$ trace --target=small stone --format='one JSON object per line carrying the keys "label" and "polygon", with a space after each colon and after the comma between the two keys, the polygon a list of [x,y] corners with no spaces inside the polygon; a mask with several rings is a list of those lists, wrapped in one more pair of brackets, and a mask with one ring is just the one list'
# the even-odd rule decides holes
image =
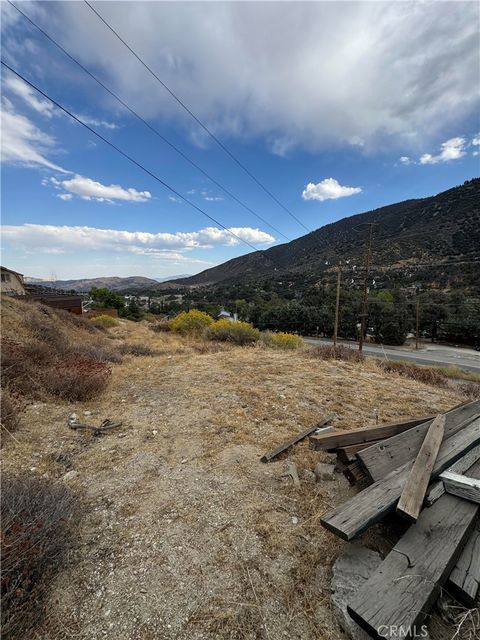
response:
{"label": "small stone", "polygon": [[155,436],[156,434],[157,436],[158,430],[152,430],[152,434]]}
{"label": "small stone", "polygon": [[299,521],[298,517],[294,517],[296,516],[292,517],[292,523],[296,525],[296,523],[297,525]]}
{"label": "small stone", "polygon": [[335,479],[335,465],[323,463],[317,463],[315,470],[315,474],[317,481],[331,481]]}
{"label": "small stone", "polygon": [[83,412],[85,416],[89,416],[93,414],[92,413],[91,411],[85,411]]}
{"label": "small stone", "polygon": [[188,462],[188,460],[186,459],[182,459],[181,462],[181,464],[184,464]]}
{"label": "small stone", "polygon": [[71,470],[64,475],[61,480],[64,482],[68,482],[78,476],[78,472],[74,470]]}

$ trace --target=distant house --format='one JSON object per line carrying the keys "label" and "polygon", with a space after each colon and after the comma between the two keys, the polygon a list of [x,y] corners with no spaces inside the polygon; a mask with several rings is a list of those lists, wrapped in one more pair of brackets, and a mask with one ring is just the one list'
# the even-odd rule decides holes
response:
{"label": "distant house", "polygon": [[1,266],[0,268],[1,274],[0,291],[7,294],[22,295],[26,293],[23,274],[21,274],[5,267]]}
{"label": "distant house", "polygon": [[237,315],[236,313],[232,314],[224,309],[223,307],[217,317],[220,320],[226,319],[232,321],[237,321]]}

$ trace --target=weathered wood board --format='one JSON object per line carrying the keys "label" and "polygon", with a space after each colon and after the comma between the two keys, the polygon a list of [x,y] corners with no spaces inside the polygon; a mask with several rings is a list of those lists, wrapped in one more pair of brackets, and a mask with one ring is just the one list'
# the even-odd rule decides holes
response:
{"label": "weathered wood board", "polygon": [[[356,454],[373,481],[376,481],[388,475],[393,469],[397,468],[416,457],[431,423],[428,421],[361,451]],[[444,439],[453,435],[463,428],[472,421],[480,416],[480,401],[474,401],[453,409],[445,414],[446,419]]]}
{"label": "weathered wood board", "polygon": [[368,579],[348,604],[348,611],[354,620],[376,638],[389,638],[408,637],[408,633],[422,638],[422,624],[459,557],[464,544],[475,524],[479,506],[453,496],[446,494],[430,508],[423,511],[416,524],[411,526],[373,575]]}
{"label": "weathered wood board", "polygon": [[[446,470],[462,474],[466,472],[480,460],[480,444],[468,452]],[[425,499],[425,505],[430,506],[445,493],[445,489],[442,480],[437,480],[430,485],[428,493]]]}
{"label": "weathered wood board", "polygon": [[[376,482],[359,493],[342,505],[326,513],[321,519],[322,525],[344,539],[351,540],[380,520],[389,512],[394,509],[401,494],[408,474],[413,465],[412,460],[398,469],[396,469],[385,478]],[[437,476],[473,447],[480,443],[480,419],[477,419],[458,433],[443,441],[432,471],[432,478]]]}
{"label": "weathered wood board", "polygon": [[434,418],[434,416],[424,416],[387,424],[346,431],[337,431],[333,434],[321,435],[314,435],[310,437],[310,448],[318,450],[328,450],[360,443],[364,443],[381,439],[388,438]]}
{"label": "weathered wood board", "polygon": [[478,517],[475,528],[472,532],[462,552],[445,585],[446,590],[454,596],[460,603],[469,608],[473,609],[480,585],[480,520]]}
{"label": "weathered wood board", "polygon": [[447,471],[445,471],[440,476],[445,488],[446,493],[452,494],[480,505],[480,480],[475,479],[468,476]]}
{"label": "weathered wood board", "polygon": [[335,449],[329,451],[335,452],[340,460],[346,464],[356,461],[356,453],[371,445],[375,444],[381,440],[379,440],[366,443],[359,443],[343,447],[339,447]]}
{"label": "weathered wood board", "polygon": [[315,431],[321,429],[323,433],[335,431],[333,427],[323,427],[334,418],[334,414],[329,414],[329,415],[316,424],[312,426],[266,453],[259,459],[265,463],[270,461],[289,448],[304,439]]}
{"label": "weathered wood board", "polygon": [[420,513],[433,469],[444,435],[445,419],[445,415],[439,415],[433,421],[428,430],[419,452],[409,473],[398,503],[396,510],[401,516],[412,522],[416,522]]}

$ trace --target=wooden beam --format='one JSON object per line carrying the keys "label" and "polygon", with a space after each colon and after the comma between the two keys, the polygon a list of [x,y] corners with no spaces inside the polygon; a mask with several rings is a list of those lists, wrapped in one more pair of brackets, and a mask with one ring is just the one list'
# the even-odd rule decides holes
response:
{"label": "wooden beam", "polygon": [[339,447],[331,451],[336,453],[340,461],[344,462],[346,464],[356,461],[356,453],[371,445],[375,444],[380,441],[378,440],[365,443],[359,443],[343,447]]}
{"label": "wooden beam", "polygon": [[[431,423],[431,421],[419,425],[361,451],[356,455],[361,461],[372,480],[376,481],[388,475],[392,470],[401,466],[417,455]],[[445,438],[450,437],[462,429],[473,420],[480,416],[480,399],[453,409],[446,413]]]}
{"label": "wooden beam", "polygon": [[474,608],[476,599],[480,585],[480,519],[477,518],[476,527],[472,532],[462,552],[445,585],[445,589],[455,597],[460,603],[469,608]]}
{"label": "wooden beam", "polygon": [[[377,522],[394,509],[402,491],[409,472],[413,465],[413,460],[393,471],[385,478],[376,482],[340,506],[326,513],[321,519],[321,524],[344,539],[351,540]],[[432,477],[437,476],[473,447],[480,443],[480,418],[473,423],[467,426],[458,433],[443,441],[432,471]]]}
{"label": "wooden beam", "polygon": [[364,483],[368,482],[368,477],[362,467],[360,461],[355,461],[348,465],[343,469],[343,473],[346,478],[351,485],[355,485],[358,483]]}
{"label": "wooden beam", "polygon": [[352,618],[375,638],[389,638],[424,637],[424,631],[421,625],[437,598],[442,587],[456,563],[465,542],[474,526],[479,506],[446,494],[429,509],[423,510],[416,524],[411,526],[375,572],[359,589],[348,604],[348,611]]}
{"label": "wooden beam", "polygon": [[322,427],[332,420],[335,414],[331,413],[316,424],[310,427],[304,431],[276,447],[262,456],[260,460],[265,463],[270,461],[289,448],[304,439],[318,429],[323,433],[335,431],[333,427]]}
{"label": "wooden beam", "polygon": [[446,471],[439,475],[443,482],[446,492],[450,494],[455,495],[464,499],[480,504],[480,481],[468,476]]}
{"label": "wooden beam", "polygon": [[390,437],[431,419],[435,416],[424,416],[387,424],[352,430],[342,432],[337,430],[334,434],[322,435],[315,435],[310,437],[310,448],[317,450],[328,450],[355,444],[369,442],[373,440],[378,440]]}
{"label": "wooden beam", "polygon": [[432,472],[444,435],[445,419],[445,415],[439,415],[433,421],[428,430],[419,452],[411,469],[399,500],[396,510],[398,514],[412,522],[416,522],[419,516],[424,500]]}
{"label": "wooden beam", "polygon": [[[478,445],[463,456],[456,462],[454,464],[447,468],[447,471],[463,474],[466,472],[480,460],[480,445]],[[428,493],[425,499],[425,505],[430,506],[445,493],[445,489],[442,480],[437,480],[430,485]],[[467,472],[466,475],[470,475]]]}

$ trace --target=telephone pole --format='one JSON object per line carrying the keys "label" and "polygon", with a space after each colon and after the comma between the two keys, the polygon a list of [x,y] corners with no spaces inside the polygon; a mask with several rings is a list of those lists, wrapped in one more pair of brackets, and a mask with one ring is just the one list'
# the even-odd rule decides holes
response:
{"label": "telephone pole", "polygon": [[337,340],[338,327],[339,315],[340,294],[341,280],[341,267],[339,264],[337,272],[337,278],[336,299],[335,316],[334,325],[333,344],[336,348]]}
{"label": "telephone pole", "polygon": [[366,325],[368,302],[368,279],[370,268],[371,254],[373,231],[373,226],[377,223],[373,222],[369,222],[369,231],[367,247],[365,258],[365,271],[363,293],[360,334],[359,339],[359,351],[361,352],[363,348],[364,337],[366,329]]}

